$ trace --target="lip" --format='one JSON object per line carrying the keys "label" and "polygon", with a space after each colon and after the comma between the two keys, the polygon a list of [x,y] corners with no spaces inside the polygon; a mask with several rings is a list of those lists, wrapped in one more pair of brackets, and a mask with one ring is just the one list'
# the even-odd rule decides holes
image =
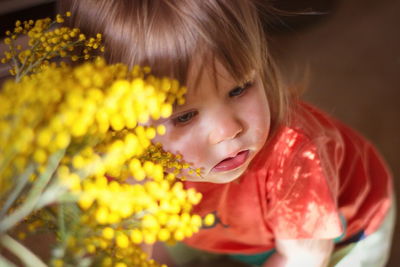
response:
{"label": "lip", "polygon": [[241,151],[238,153],[233,157],[229,157],[223,160],[213,167],[213,170],[218,172],[229,171],[237,168],[243,165],[247,160],[249,156],[249,150],[243,150],[245,151]]}

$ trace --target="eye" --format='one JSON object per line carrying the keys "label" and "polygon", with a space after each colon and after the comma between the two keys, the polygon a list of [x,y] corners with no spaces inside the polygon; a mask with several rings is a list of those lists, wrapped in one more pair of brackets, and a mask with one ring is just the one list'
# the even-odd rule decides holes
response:
{"label": "eye", "polygon": [[229,92],[229,97],[236,97],[241,95],[245,93],[245,91],[253,85],[253,82],[247,82],[242,85],[234,88],[230,91]]}
{"label": "eye", "polygon": [[174,125],[184,125],[189,123],[198,113],[197,111],[192,111],[185,113],[182,115],[176,117],[172,119]]}

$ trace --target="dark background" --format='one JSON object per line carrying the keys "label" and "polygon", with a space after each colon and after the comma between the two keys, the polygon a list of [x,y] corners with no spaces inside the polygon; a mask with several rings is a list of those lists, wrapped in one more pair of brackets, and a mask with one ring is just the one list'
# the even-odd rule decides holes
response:
{"label": "dark background", "polygon": [[[272,49],[282,69],[286,83],[291,86],[301,86],[306,90],[304,98],[355,128],[374,143],[388,162],[393,172],[395,188],[400,190],[400,166],[398,156],[400,148],[400,7],[400,0],[300,0],[274,0],[275,6],[284,10],[303,14],[277,17],[273,24]],[[7,28],[12,28],[15,20],[35,19],[54,15],[56,3],[51,0],[0,0],[0,39]],[[400,233],[398,225],[395,231],[391,257],[388,267],[400,266]],[[0,80],[6,76],[7,72],[4,66],[0,66]],[[4,46],[0,45],[1,55]]]}

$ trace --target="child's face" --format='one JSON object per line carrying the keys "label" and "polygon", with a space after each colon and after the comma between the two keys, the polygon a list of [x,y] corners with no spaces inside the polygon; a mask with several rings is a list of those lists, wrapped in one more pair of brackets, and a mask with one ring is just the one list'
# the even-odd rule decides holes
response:
{"label": "child's face", "polygon": [[[162,122],[166,127],[167,131],[165,135],[156,137],[155,141],[163,144],[165,150],[182,155],[185,161],[202,170],[201,177],[194,174],[186,176],[188,181],[196,181],[218,183],[226,183],[234,180],[244,173],[250,162],[265,143],[268,136],[270,125],[270,110],[262,82],[258,74],[254,71],[248,75],[248,79],[238,85],[225,68],[217,62],[215,69],[211,67],[205,67],[199,77],[196,70],[189,72],[188,87],[185,105],[177,106],[170,118]],[[211,72],[216,69],[216,76]],[[195,78],[199,79],[197,83]]]}

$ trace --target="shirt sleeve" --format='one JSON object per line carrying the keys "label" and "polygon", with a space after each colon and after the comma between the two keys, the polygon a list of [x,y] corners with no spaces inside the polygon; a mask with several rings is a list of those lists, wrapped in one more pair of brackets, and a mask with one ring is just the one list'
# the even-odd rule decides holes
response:
{"label": "shirt sleeve", "polygon": [[276,157],[275,165],[269,173],[269,177],[267,182],[268,200],[268,223],[274,233],[275,238],[282,239],[333,239],[344,233],[337,206],[338,186],[338,167],[340,163],[342,150],[339,145],[328,138],[310,141],[307,137],[289,129],[274,149]]}

